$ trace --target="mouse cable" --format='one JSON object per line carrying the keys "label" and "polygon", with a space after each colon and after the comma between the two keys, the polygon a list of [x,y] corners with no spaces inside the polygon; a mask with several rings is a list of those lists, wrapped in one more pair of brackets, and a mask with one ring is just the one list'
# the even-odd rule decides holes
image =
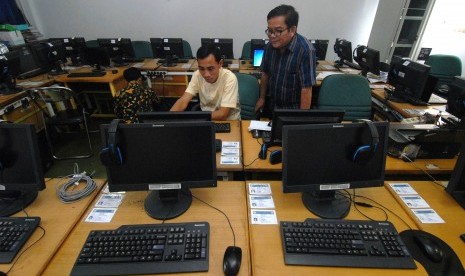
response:
{"label": "mouse cable", "polygon": [[[66,203],[72,203],[81,200],[91,194],[97,187],[96,183],[91,177],[93,173],[89,176],[87,175],[85,171],[80,174],[79,169],[77,162],[74,165],[74,174],[69,175],[63,178],[57,183],[56,187],[56,191],[59,198],[61,202]],[[85,181],[85,187],[77,191],[73,190],[81,181]],[[60,183],[67,178],[69,179],[63,184]],[[71,191],[67,190],[72,187]]]}
{"label": "mouse cable", "polygon": [[358,207],[375,208],[383,212],[384,216],[384,221],[388,221],[389,216],[388,215],[386,211],[382,208],[378,206],[373,205],[369,203],[361,201],[357,201],[356,198],[357,197],[355,189],[353,189],[353,195],[351,196],[351,200],[354,206],[355,210],[356,210],[363,216],[368,219],[372,221],[376,221],[378,219],[375,219],[369,216],[360,210]]}
{"label": "mouse cable", "polygon": [[212,208],[216,210],[222,214],[223,214],[227,221],[232,232],[233,236],[233,245],[236,246],[236,243],[234,230],[230,221],[229,217],[221,210],[215,207],[203,200],[192,194],[192,197],[203,203]]}
{"label": "mouse cable", "polygon": [[442,187],[443,188],[447,188],[439,182],[430,174],[427,171],[420,167],[415,164],[413,160],[408,157],[407,154],[403,153],[402,153],[400,157],[407,159],[412,166],[418,169],[419,169],[428,176],[431,180],[431,182]]}

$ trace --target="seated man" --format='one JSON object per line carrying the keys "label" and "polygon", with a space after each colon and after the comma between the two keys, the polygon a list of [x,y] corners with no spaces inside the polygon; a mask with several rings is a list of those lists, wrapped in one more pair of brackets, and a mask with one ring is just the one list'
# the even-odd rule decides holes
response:
{"label": "seated man", "polygon": [[222,68],[222,62],[220,50],[212,45],[199,47],[197,54],[198,70],[194,73],[190,82],[185,92],[182,97],[178,99],[172,107],[170,111],[184,111],[193,97],[198,95],[200,100],[200,106],[202,111],[212,111],[212,120],[240,120],[240,108],[238,90],[238,84],[236,76],[232,72],[227,69]]}
{"label": "seated man", "polygon": [[115,98],[115,104],[114,111],[118,119],[122,119],[127,123],[137,123],[138,121],[137,112],[148,112],[153,110],[153,104],[159,104],[160,102],[154,91],[145,85],[140,71],[137,68],[131,67],[124,71],[123,75],[128,83],[126,87],[117,92]]}

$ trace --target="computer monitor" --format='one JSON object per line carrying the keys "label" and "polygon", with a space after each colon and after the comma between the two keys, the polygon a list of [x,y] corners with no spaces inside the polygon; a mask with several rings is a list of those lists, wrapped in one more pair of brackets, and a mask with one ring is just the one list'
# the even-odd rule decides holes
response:
{"label": "computer monitor", "polygon": [[272,121],[270,145],[282,145],[282,130],[285,125],[319,124],[331,124],[338,123],[342,122],[343,117],[345,113],[344,111],[336,110],[322,110],[312,109],[308,110],[296,109],[275,109],[273,113]]}
{"label": "computer monitor", "polygon": [[201,38],[201,46],[204,46],[208,44],[212,44],[219,48],[221,52],[222,59],[234,59],[233,46],[233,39],[231,38]]}
{"label": "computer monitor", "polygon": [[329,44],[329,40],[315,39],[309,39],[309,40],[312,44],[314,47],[316,51],[316,56],[318,61],[320,60],[324,60],[326,59],[327,49]]}
{"label": "computer monitor", "polygon": [[284,193],[302,192],[302,200],[307,209],[316,215],[323,218],[341,218],[346,216],[350,209],[349,195],[339,190],[383,186],[385,171],[388,131],[388,122],[372,122],[372,130],[367,123],[363,123],[331,124],[284,126],[283,131],[283,163],[282,176]]}
{"label": "computer monitor", "polygon": [[465,129],[465,80],[459,77],[455,77],[450,86],[450,89],[448,94],[447,107],[447,111],[459,119],[459,124],[458,122],[457,127],[461,129]]}
{"label": "computer monitor", "polygon": [[337,38],[335,43],[334,46],[334,51],[337,55],[339,58],[339,60],[335,62],[335,65],[339,66],[343,66],[343,65],[348,63],[352,63],[352,49],[351,42],[344,39]]}
{"label": "computer monitor", "polygon": [[17,78],[22,79],[33,77],[45,72],[41,67],[36,57],[28,44],[23,44],[25,45],[9,46],[10,51],[19,51],[20,55],[20,72]]}
{"label": "computer monitor", "polygon": [[98,38],[97,41],[100,47],[106,48],[110,57],[116,66],[121,66],[128,65],[124,62],[124,58],[135,58],[135,53],[132,44],[131,39],[127,38]]}
{"label": "computer monitor", "polygon": [[429,76],[430,66],[412,61],[407,59],[403,59],[395,55],[391,60],[388,76],[388,83],[395,88],[394,89],[388,99],[395,102],[409,102],[413,104],[422,99]]}
{"label": "computer monitor", "polygon": [[375,75],[380,75],[380,52],[377,50],[362,45],[357,47],[355,51],[354,60],[358,63],[361,68],[361,75],[366,76],[368,72],[369,72]]}
{"label": "computer monitor", "polygon": [[21,91],[21,88],[16,86],[16,78],[20,72],[20,51],[10,51],[0,56],[0,94],[11,94],[16,93]]}
{"label": "computer monitor", "polygon": [[152,49],[155,58],[165,59],[162,65],[166,67],[171,67],[176,66],[176,62],[180,58],[184,58],[183,42],[182,38],[150,38]]}
{"label": "computer monitor", "polygon": [[158,112],[142,112],[138,113],[138,118],[141,123],[153,123],[176,122],[182,122],[203,121],[211,121],[211,111],[187,111],[181,112],[161,111]]}
{"label": "computer monitor", "polygon": [[88,65],[95,67],[92,71],[96,72],[100,71],[104,71],[104,69],[102,69],[102,66],[110,66],[110,58],[108,52],[105,48],[95,47],[90,47],[86,48],[82,48],[82,63]]}
{"label": "computer monitor", "polygon": [[32,124],[0,123],[0,216],[9,216],[25,209],[28,205],[34,201],[38,194],[38,191],[45,189],[44,177],[42,168],[37,136],[35,126]]}
{"label": "computer monitor", "polygon": [[465,144],[462,144],[458,159],[453,171],[449,182],[446,189],[447,193],[449,193],[464,210],[465,208]]}
{"label": "computer monitor", "polygon": [[[149,216],[160,220],[172,218],[179,216],[189,208],[192,198],[189,188],[216,187],[217,183],[216,175],[215,131],[213,122],[177,122],[177,123],[147,124],[119,124],[115,133],[115,143],[112,147],[117,147],[121,153],[122,165],[106,166],[109,190],[112,192],[121,191],[152,191],[145,200],[145,210]],[[101,125],[102,140],[104,147],[110,147],[109,125]]]}
{"label": "computer monitor", "polygon": [[251,50],[250,55],[252,58],[252,63],[254,67],[260,67],[264,52],[264,47],[268,44],[269,40],[270,39],[251,39],[250,50]]}
{"label": "computer monitor", "polygon": [[253,67],[260,67],[261,65],[264,53],[264,49],[254,49],[253,56]]}
{"label": "computer monitor", "polygon": [[58,40],[62,41],[66,51],[66,56],[71,59],[71,65],[76,66],[80,65],[81,63],[82,49],[87,48],[85,39],[82,37],[72,37],[70,38],[54,38],[54,40]]}
{"label": "computer monitor", "polygon": [[58,75],[67,73],[63,68],[63,64],[67,62],[64,45],[60,40],[44,40],[46,41],[41,41],[30,44],[31,49],[33,53],[36,57],[42,69],[52,75]]}

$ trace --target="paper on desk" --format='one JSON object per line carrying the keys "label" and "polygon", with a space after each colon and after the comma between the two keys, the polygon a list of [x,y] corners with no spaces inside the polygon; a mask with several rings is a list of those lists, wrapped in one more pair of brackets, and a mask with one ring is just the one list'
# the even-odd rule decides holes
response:
{"label": "paper on desk", "polygon": [[322,80],[328,76],[330,75],[337,74],[342,74],[341,72],[329,71],[322,71],[324,72],[320,72],[316,77],[316,80]]}
{"label": "paper on desk", "polygon": [[402,195],[404,196],[399,196],[406,205],[410,208],[430,208],[430,206],[428,204],[421,196],[417,195]]}
{"label": "paper on desk", "polygon": [[227,165],[239,165],[240,163],[240,158],[237,156],[221,156],[220,160],[220,164]]}
{"label": "paper on desk", "polygon": [[251,120],[250,124],[248,128],[249,131],[256,129],[258,130],[271,131],[271,126],[268,126],[269,122],[265,121],[263,121]]}
{"label": "paper on desk", "polygon": [[234,69],[239,69],[239,63],[231,63],[233,64],[229,64],[229,68]]}
{"label": "paper on desk", "polygon": [[240,152],[239,148],[228,148],[222,147],[221,156],[239,156],[240,154]]}
{"label": "paper on desk", "polygon": [[94,208],[87,217],[85,221],[88,222],[103,223],[110,222],[112,219],[117,210],[117,208]]}
{"label": "paper on desk", "polygon": [[133,67],[140,68],[141,67],[145,64],[143,63],[136,63],[131,66]]}
{"label": "paper on desk", "polygon": [[327,70],[336,70],[336,68],[332,65],[326,64],[322,64],[324,65],[320,65],[321,67]]}
{"label": "paper on desk", "polygon": [[340,71],[346,74],[358,74],[362,71],[360,70],[359,70],[351,68],[339,68]]}
{"label": "paper on desk", "polygon": [[251,209],[251,223],[254,224],[277,224],[277,219],[275,210],[261,210]]}
{"label": "paper on desk", "polygon": [[271,194],[272,192],[269,183],[249,183],[249,194],[252,195],[258,195]]}
{"label": "paper on desk", "polygon": [[415,215],[422,223],[444,223],[444,220],[432,209],[413,209],[411,210]]}
{"label": "paper on desk", "polygon": [[186,63],[182,65],[182,68],[185,69],[190,69],[191,65],[190,63]]}
{"label": "paper on desk", "polygon": [[230,148],[239,149],[240,147],[240,142],[238,141],[223,141],[222,144],[222,148]]}
{"label": "paper on desk", "polygon": [[263,208],[267,209],[271,208],[275,208],[274,202],[272,196],[270,195],[249,195],[249,200],[251,209],[252,208]]}
{"label": "paper on desk", "polygon": [[433,124],[415,124],[414,123],[413,128],[418,129],[433,129],[440,128],[437,125]]}
{"label": "paper on desk", "polygon": [[384,84],[371,84],[368,86],[372,89],[383,89],[387,86]]}
{"label": "paper on desk", "polygon": [[95,206],[98,207],[103,207],[107,208],[114,207],[118,207],[121,203],[124,197],[124,194],[114,193],[110,193],[106,194],[102,194],[99,199],[96,203]]}
{"label": "paper on desk", "polygon": [[399,195],[406,195],[417,194],[417,192],[407,183],[389,183],[389,184],[394,191]]}

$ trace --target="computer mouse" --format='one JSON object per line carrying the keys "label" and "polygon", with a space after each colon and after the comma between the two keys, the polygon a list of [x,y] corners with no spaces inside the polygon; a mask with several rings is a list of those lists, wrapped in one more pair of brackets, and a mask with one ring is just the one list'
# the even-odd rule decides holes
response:
{"label": "computer mouse", "polygon": [[272,165],[277,164],[282,162],[282,150],[275,150],[270,153],[270,155],[269,160]]}
{"label": "computer mouse", "polygon": [[261,131],[257,129],[254,129],[250,132],[252,133],[252,137],[255,138],[260,138],[261,136]]}
{"label": "computer mouse", "polygon": [[267,146],[266,144],[262,144],[261,149],[258,155],[259,158],[263,160],[265,160],[267,157]]}
{"label": "computer mouse", "polygon": [[442,261],[444,254],[442,250],[438,244],[433,240],[427,236],[425,235],[419,234],[415,234],[413,237],[414,240],[426,256],[432,261],[437,263]]}
{"label": "computer mouse", "polygon": [[232,246],[228,246],[225,252],[223,260],[223,269],[224,273],[228,276],[237,275],[240,269],[242,256],[242,251],[240,247]]}

